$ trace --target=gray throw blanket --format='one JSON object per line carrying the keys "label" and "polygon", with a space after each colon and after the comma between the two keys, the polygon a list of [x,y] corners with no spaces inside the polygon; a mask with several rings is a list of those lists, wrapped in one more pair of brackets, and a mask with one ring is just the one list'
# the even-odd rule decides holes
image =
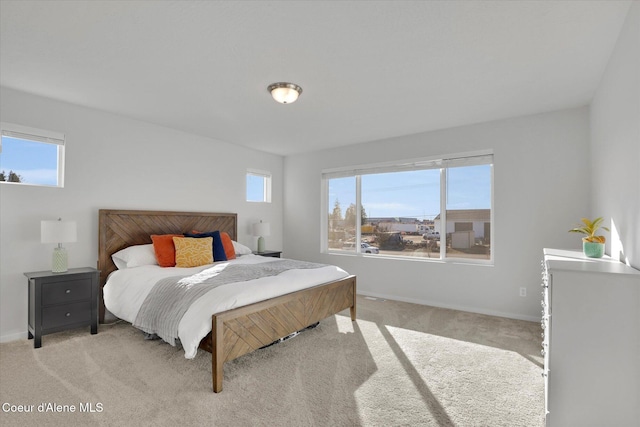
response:
{"label": "gray throw blanket", "polygon": [[147,296],[140,309],[133,325],[148,334],[156,334],[165,341],[175,347],[178,336],[178,326],[181,319],[192,303],[205,294],[220,286],[237,282],[242,282],[263,277],[274,276],[291,269],[311,269],[324,267],[327,265],[286,259],[256,264],[236,264],[218,265],[191,276],[175,276],[162,279],[157,282]]}

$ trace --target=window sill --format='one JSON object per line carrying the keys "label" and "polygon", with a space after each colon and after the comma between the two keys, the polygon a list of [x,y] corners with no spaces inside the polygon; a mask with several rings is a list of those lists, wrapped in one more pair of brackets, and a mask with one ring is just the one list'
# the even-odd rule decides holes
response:
{"label": "window sill", "polygon": [[325,251],[322,253],[329,255],[352,257],[371,258],[375,258],[391,260],[395,260],[415,262],[421,262],[445,264],[453,264],[472,265],[494,267],[494,260],[473,259],[463,258],[440,258],[418,257],[381,254],[359,253],[353,253],[334,251]]}

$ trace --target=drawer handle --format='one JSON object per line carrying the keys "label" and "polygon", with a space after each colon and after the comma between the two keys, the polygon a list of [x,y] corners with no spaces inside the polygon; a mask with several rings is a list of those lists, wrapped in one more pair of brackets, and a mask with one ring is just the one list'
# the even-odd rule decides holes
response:
{"label": "drawer handle", "polygon": [[70,317],[71,315],[70,311],[69,313],[68,311],[65,315],[66,317]]}
{"label": "drawer handle", "polygon": [[70,288],[69,290],[68,288],[65,292],[66,294],[70,294],[71,292]]}

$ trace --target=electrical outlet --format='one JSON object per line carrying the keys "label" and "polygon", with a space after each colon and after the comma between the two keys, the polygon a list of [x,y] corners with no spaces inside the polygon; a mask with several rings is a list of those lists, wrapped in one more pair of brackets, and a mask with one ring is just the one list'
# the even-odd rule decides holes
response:
{"label": "electrical outlet", "polygon": [[525,287],[521,287],[520,290],[520,296],[522,297],[526,297],[526,289]]}

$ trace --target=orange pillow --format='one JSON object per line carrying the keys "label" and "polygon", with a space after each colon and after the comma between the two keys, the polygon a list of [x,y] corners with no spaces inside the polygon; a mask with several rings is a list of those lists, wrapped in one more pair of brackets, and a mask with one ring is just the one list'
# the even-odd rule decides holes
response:
{"label": "orange pillow", "polygon": [[151,235],[151,237],[157,262],[162,267],[173,267],[176,265],[175,254],[175,248],[173,240],[173,237],[183,237],[183,234],[168,234],[166,235]]}
{"label": "orange pillow", "polygon": [[[220,232],[220,235],[224,250],[227,260],[232,260],[236,258],[235,250],[231,239],[228,233],[224,232]],[[203,232],[195,230],[191,230],[193,234],[200,234]]]}
{"label": "orange pillow", "polygon": [[236,258],[235,250],[231,239],[228,233],[224,232],[221,232],[220,234],[225,253],[227,260],[231,260]]}

